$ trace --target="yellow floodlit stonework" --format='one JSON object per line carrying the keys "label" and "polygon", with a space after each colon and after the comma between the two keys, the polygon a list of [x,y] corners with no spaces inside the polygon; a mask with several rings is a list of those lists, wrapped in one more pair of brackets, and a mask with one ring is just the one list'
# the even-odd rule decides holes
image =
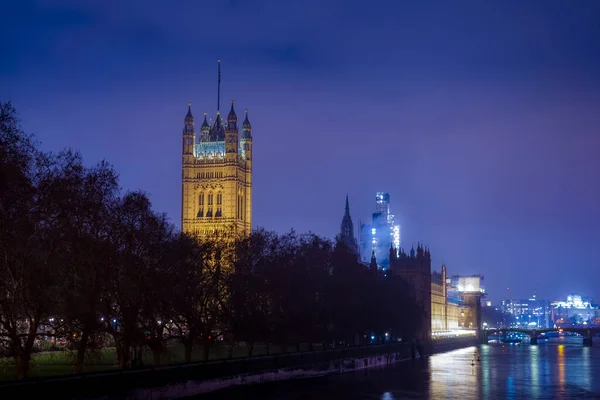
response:
{"label": "yellow floodlit stonework", "polygon": [[182,231],[196,235],[201,239],[215,237],[215,233],[225,233],[234,237],[250,234],[252,219],[252,130],[247,111],[239,133],[237,117],[232,100],[230,111],[225,122],[218,111],[214,120],[209,122],[205,113],[203,122],[197,136],[190,103],[188,106],[188,112],[184,120],[182,162]]}

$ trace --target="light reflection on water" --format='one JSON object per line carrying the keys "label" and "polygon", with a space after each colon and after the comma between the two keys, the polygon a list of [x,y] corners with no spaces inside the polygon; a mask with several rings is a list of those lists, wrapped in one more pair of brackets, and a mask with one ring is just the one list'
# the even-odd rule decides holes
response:
{"label": "light reflection on water", "polygon": [[547,399],[600,398],[600,342],[596,341],[593,348],[583,348],[580,338],[567,338],[561,337],[547,343],[540,343],[536,347],[528,344],[516,345],[487,345],[462,349],[432,356],[425,360],[406,361],[390,367],[366,370],[320,378],[271,383],[247,387],[240,387],[219,392],[200,398],[255,399],[328,399],[380,399],[384,400],[417,399]]}
{"label": "light reflection on water", "polygon": [[539,398],[540,394],[540,382],[539,384],[540,379],[539,356],[539,347],[534,345],[530,347],[531,361],[531,366],[529,375],[531,380],[531,393],[533,398]]}
{"label": "light reflection on water", "polygon": [[564,348],[564,344],[559,344],[557,348],[557,353],[558,375],[558,379],[559,387],[557,391],[557,395],[562,396],[565,386],[566,381],[565,378],[565,371]]}

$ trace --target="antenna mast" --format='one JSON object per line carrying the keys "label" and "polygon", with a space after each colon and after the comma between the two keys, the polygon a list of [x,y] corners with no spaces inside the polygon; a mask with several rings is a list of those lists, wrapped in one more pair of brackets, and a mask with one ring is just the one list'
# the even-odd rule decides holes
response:
{"label": "antenna mast", "polygon": [[218,59],[218,98],[217,111],[220,111],[220,90],[221,76],[220,59]]}

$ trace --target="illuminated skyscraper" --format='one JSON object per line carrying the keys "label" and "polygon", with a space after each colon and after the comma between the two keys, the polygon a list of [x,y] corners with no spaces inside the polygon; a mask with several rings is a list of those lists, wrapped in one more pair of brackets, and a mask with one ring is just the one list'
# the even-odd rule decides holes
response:
{"label": "illuminated skyscraper", "polygon": [[372,215],[372,223],[369,225],[366,224],[361,226],[361,232],[360,236],[361,240],[360,252],[362,261],[368,262],[373,252],[380,267],[384,269],[388,269],[390,264],[390,251],[395,252],[397,257],[401,245],[400,234],[400,225],[395,222],[394,216],[390,211],[390,197],[389,193],[381,192],[376,192],[376,210]]}
{"label": "illuminated skyscraper", "polygon": [[[199,137],[196,133],[190,103],[184,120],[183,137],[182,178],[182,231],[199,235],[200,237],[213,235],[215,231],[221,231],[231,235],[248,234],[251,228],[252,205],[252,130],[247,111],[239,135],[238,121],[233,102],[226,120],[222,119],[220,112],[220,90],[219,88],[216,117],[210,125],[205,112]],[[220,62],[218,72],[220,88]]]}

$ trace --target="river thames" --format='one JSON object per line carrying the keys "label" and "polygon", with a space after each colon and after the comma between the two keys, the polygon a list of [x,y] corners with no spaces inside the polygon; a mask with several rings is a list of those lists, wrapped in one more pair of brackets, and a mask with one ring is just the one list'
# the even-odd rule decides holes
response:
{"label": "river thames", "polygon": [[280,400],[313,399],[321,400],[340,399],[380,399],[384,400],[407,399],[600,399],[600,346],[600,340],[594,340],[594,347],[583,347],[581,337],[560,337],[539,345],[519,344],[494,344],[471,347],[431,356],[427,359],[402,362],[389,367],[368,369],[357,372],[323,377],[232,388],[199,397],[197,399],[276,399]]}

